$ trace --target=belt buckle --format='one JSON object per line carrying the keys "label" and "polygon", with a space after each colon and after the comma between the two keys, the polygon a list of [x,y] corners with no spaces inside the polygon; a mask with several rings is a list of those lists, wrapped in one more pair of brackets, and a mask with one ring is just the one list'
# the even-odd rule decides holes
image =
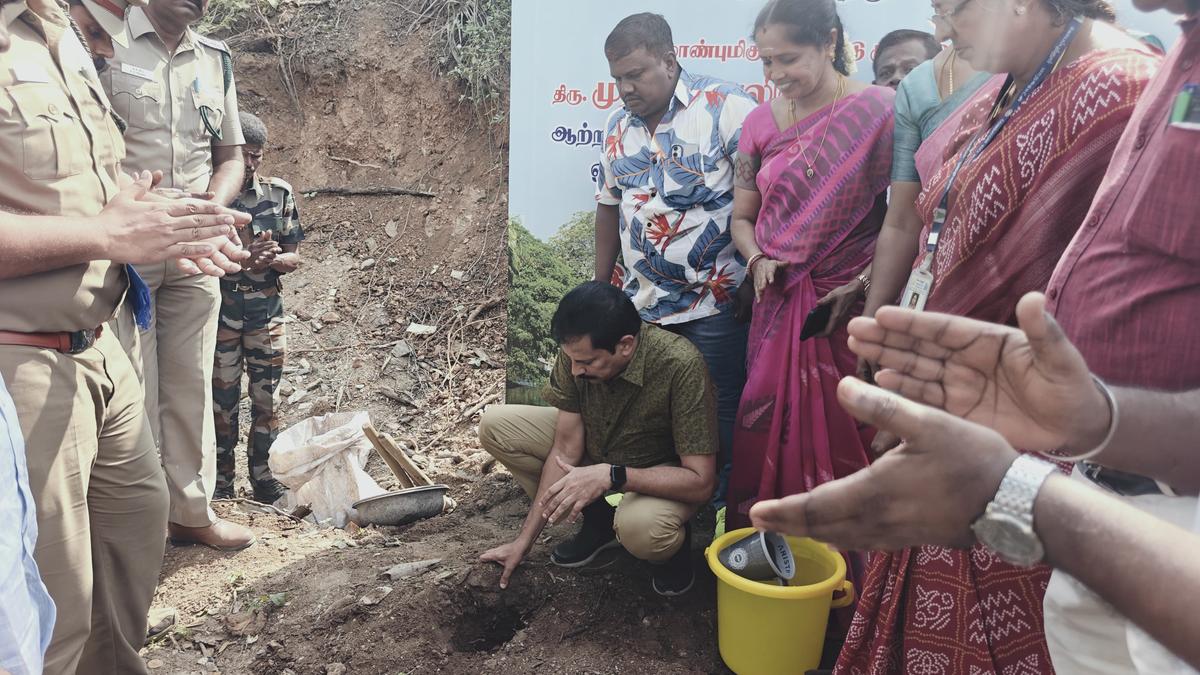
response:
{"label": "belt buckle", "polygon": [[70,347],[69,354],[79,354],[86,350],[95,344],[98,330],[96,329],[86,329],[70,333]]}

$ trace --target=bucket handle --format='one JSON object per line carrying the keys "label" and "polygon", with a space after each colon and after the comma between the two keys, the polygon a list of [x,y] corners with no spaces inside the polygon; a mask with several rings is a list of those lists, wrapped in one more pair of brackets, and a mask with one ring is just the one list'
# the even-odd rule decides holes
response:
{"label": "bucket handle", "polygon": [[835,589],[834,593],[843,592],[842,598],[834,597],[831,605],[831,609],[843,608],[852,604],[856,598],[855,590],[852,582],[844,579],[839,588]]}

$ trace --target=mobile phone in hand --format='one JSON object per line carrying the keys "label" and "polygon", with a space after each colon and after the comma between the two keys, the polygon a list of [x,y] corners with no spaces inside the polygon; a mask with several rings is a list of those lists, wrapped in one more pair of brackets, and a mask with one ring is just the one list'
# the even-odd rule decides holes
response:
{"label": "mobile phone in hand", "polygon": [[800,340],[806,340],[816,335],[824,330],[828,324],[831,317],[833,303],[827,303],[816,307],[808,314],[802,327],[800,336]]}

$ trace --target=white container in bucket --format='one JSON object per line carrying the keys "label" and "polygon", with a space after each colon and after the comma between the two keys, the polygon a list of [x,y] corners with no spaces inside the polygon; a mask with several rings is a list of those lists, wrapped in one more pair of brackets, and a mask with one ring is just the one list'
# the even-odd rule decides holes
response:
{"label": "white container in bucket", "polygon": [[775,675],[781,673],[801,673],[819,666],[830,610],[848,606],[854,601],[854,587],[845,579],[846,567],[844,559],[826,545],[807,538],[784,537],[794,560],[794,577],[782,587],[767,581],[756,581],[744,578],[727,568],[719,558],[724,549],[752,534],[755,530],[747,528],[728,533],[716,539],[705,551],[706,560],[717,579],[718,638],[720,654],[727,666],[739,675]]}

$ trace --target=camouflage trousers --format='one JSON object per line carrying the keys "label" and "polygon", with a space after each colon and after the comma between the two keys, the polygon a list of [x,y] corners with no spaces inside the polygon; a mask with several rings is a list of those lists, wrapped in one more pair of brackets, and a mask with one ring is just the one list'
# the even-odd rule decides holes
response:
{"label": "camouflage trousers", "polygon": [[268,463],[270,448],[279,433],[276,412],[279,401],[278,393],[285,356],[285,328],[280,290],[274,286],[259,290],[237,290],[250,288],[223,281],[213,376],[213,392],[217,450],[217,490],[232,487],[235,476],[235,447],[238,442],[242,373],[247,373],[251,413],[251,426],[247,447],[249,472],[252,485],[273,478]]}

